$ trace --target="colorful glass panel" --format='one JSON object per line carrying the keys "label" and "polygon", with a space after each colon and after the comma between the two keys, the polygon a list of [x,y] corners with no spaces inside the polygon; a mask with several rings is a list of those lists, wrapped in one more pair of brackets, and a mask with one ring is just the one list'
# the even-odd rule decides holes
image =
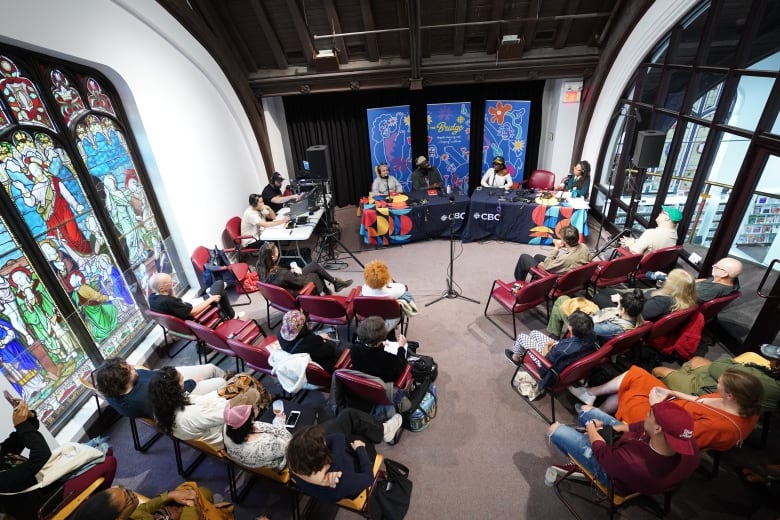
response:
{"label": "colorful glass panel", "polygon": [[89,91],[88,98],[89,105],[94,110],[104,112],[116,116],[111,100],[104,92],[99,82],[93,78],[89,77],[86,82],[88,91]]}
{"label": "colorful glass panel", "polygon": [[9,107],[20,124],[31,124],[55,130],[54,126],[48,112],[41,99],[37,89],[30,80],[22,76],[14,63],[5,56],[0,56],[0,89]]}
{"label": "colorful glass panel", "polygon": [[23,130],[13,133],[13,143],[0,142],[0,178],[7,180],[3,185],[32,234],[64,290],[72,300],[79,316],[94,341],[104,354],[111,354],[127,340],[136,326],[141,325],[142,317],[109,249],[80,183],[74,174],[72,162],[64,149],[56,146],[51,136],[42,132],[31,135]]}
{"label": "colorful glass panel", "polygon": [[8,231],[5,220],[0,217],[0,294],[0,369],[11,384],[38,414],[39,419],[49,426],[83,390],[78,381],[78,374],[94,368],[70,327],[68,321],[54,304],[50,293],[40,280],[35,269]]}
{"label": "colorful glass panel", "polygon": [[86,108],[82,99],[78,92],[71,84],[63,72],[57,69],[52,69],[50,73],[51,84],[50,88],[53,96],[59,107],[65,123],[69,126],[73,120],[86,112]]}
{"label": "colorful glass panel", "polygon": [[0,130],[1,130],[9,126],[10,126],[10,122],[1,105],[0,107]]}

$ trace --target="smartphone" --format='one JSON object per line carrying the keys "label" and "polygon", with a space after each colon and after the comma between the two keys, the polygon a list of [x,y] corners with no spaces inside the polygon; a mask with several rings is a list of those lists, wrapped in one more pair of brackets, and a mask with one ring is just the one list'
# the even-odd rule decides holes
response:
{"label": "smartphone", "polygon": [[287,417],[286,422],[286,427],[291,428],[295,427],[300,416],[301,412],[299,411],[291,411]]}
{"label": "smartphone", "polygon": [[22,402],[21,399],[14,397],[9,391],[5,390],[4,390],[3,394],[4,394],[5,399],[9,402],[14,409]]}

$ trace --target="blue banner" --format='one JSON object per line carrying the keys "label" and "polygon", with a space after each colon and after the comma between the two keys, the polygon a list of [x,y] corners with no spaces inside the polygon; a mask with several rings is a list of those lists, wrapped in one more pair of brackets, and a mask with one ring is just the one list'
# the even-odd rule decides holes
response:
{"label": "blue banner", "polygon": [[482,161],[482,173],[491,168],[494,156],[504,156],[506,167],[515,182],[523,181],[528,129],[528,120],[530,116],[531,101],[507,101],[487,100],[485,106],[485,116]]}
{"label": "blue banner", "polygon": [[469,102],[459,103],[427,104],[428,152],[428,159],[430,164],[438,169],[442,176],[445,185],[449,184],[468,193],[469,160],[470,152],[469,146],[470,132],[471,107]]}
{"label": "blue banner", "polygon": [[[404,191],[411,191],[411,173],[413,169],[413,161],[411,154],[410,110],[408,105],[401,106],[367,109],[367,116],[370,146],[370,156],[374,167],[383,162],[387,163],[390,169],[390,174],[399,180],[404,187]],[[371,179],[376,178],[372,167]]]}

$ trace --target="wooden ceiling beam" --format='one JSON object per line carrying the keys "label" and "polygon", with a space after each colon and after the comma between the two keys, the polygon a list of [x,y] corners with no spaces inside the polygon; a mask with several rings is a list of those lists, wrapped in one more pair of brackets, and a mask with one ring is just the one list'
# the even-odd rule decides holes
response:
{"label": "wooden ceiling beam", "polygon": [[211,28],[217,41],[222,43],[227,52],[238,55],[237,60],[242,62],[245,66],[247,71],[252,71],[257,69],[258,65],[243,38],[234,36],[240,33],[233,23],[231,18],[225,9],[214,9],[214,4],[209,0],[190,0],[195,7],[202,13],[202,17],[211,24]]}
{"label": "wooden ceiling beam", "polygon": [[[501,30],[502,28],[500,24],[496,23],[489,26],[486,36],[486,47],[485,52],[489,55],[493,55],[497,53],[498,47],[498,41],[501,36]],[[503,19],[504,5],[504,0],[494,0],[492,7],[490,19],[495,20]]]}
{"label": "wooden ceiling beam", "polygon": [[[360,3],[361,13],[364,24],[364,30],[368,31],[372,31],[376,29],[373,12],[369,0],[361,0]],[[366,46],[368,61],[375,62],[379,61],[379,50],[377,38],[376,34],[365,34],[364,39]]]}
{"label": "wooden ceiling beam", "polygon": [[[557,24],[555,37],[553,43],[553,48],[560,49],[564,47],[568,38],[573,23],[573,19],[567,18]],[[579,0],[569,0],[566,5],[563,15],[572,15],[577,13],[580,2]]]}
{"label": "wooden ceiling beam", "polygon": [[298,36],[302,52],[309,66],[314,66],[314,55],[315,49],[313,43],[313,39],[302,13],[296,1],[289,1],[284,3],[286,3]]}
{"label": "wooden ceiling beam", "polygon": [[[453,38],[453,54],[457,56],[463,55],[465,48],[465,26],[455,27]],[[463,23],[466,21],[467,11],[467,0],[457,0],[455,5],[456,23]]]}
{"label": "wooden ceiling beam", "polygon": [[541,0],[532,0],[529,4],[527,18],[533,18],[533,20],[525,22],[522,32],[525,38],[525,50],[530,50],[533,46],[536,34],[537,23],[536,19],[538,18]]}
{"label": "wooden ceiling beam", "polygon": [[259,0],[250,0],[250,5],[255,15],[258,24],[265,37],[278,69],[288,69],[288,61],[278,37],[270,23],[268,16],[262,4]]}
{"label": "wooden ceiling beam", "polygon": [[[323,4],[325,8],[331,28],[332,33],[337,34],[342,32],[339,16],[334,4],[333,0],[323,0]],[[334,37],[334,45],[339,55],[340,63],[347,63],[349,60],[349,55],[343,37]]]}
{"label": "wooden ceiling beam", "polygon": [[[409,27],[410,19],[410,3],[416,0],[395,0],[397,16],[397,27]],[[410,41],[412,37],[410,28],[409,34],[404,34],[403,32],[399,32],[399,56],[403,59],[411,59],[411,56]]]}

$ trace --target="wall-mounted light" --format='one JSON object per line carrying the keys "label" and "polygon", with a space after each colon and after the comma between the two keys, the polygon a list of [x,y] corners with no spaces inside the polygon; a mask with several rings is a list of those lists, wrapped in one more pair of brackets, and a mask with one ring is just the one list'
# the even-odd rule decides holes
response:
{"label": "wall-mounted light", "polygon": [[498,59],[520,59],[524,51],[525,41],[524,36],[512,35],[504,35],[502,37],[497,50],[497,55]]}
{"label": "wall-mounted light", "polygon": [[314,67],[317,72],[329,72],[338,71],[340,65],[338,55],[335,50],[329,49],[315,51],[314,58]]}

